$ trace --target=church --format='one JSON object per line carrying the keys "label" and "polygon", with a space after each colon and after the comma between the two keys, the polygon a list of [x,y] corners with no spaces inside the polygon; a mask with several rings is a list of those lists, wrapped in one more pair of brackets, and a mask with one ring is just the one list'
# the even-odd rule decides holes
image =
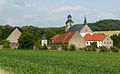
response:
{"label": "church", "polygon": [[62,43],[66,44],[70,46],[72,44],[76,46],[76,48],[83,48],[87,46],[91,45],[92,42],[97,42],[97,47],[106,46],[104,47],[111,48],[109,47],[113,46],[113,40],[108,36],[102,33],[96,34],[93,33],[93,32],[87,24],[87,20],[85,17],[84,22],[84,24],[76,25],[74,25],[74,23],[72,19],[72,16],[70,15],[67,16],[66,27],[65,26],[66,33],[64,34],[57,34],[50,39],[51,40],[51,44],[54,45],[61,45]]}

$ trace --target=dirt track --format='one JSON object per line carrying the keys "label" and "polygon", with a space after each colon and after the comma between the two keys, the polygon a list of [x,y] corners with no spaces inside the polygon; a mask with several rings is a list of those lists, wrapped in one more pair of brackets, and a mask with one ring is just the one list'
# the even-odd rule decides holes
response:
{"label": "dirt track", "polygon": [[3,70],[0,69],[0,74],[9,74]]}

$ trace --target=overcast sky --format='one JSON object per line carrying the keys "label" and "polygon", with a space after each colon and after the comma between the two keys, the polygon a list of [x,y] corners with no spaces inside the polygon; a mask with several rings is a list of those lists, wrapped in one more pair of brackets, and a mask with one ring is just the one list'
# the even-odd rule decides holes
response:
{"label": "overcast sky", "polygon": [[71,14],[73,16],[73,20],[75,23],[76,24],[81,23],[82,25],[85,15],[87,18],[88,22],[95,22],[99,20],[106,19],[120,19],[120,0],[0,0],[0,24],[5,25],[3,24],[8,24],[14,26],[18,26],[31,25],[41,27],[58,27],[65,26],[66,18],[68,14]]}

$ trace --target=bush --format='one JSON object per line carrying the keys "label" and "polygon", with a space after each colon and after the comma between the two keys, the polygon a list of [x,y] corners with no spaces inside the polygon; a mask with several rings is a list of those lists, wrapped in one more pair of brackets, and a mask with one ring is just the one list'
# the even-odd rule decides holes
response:
{"label": "bush", "polygon": [[41,48],[44,49],[48,49],[46,44],[43,44],[45,45]]}
{"label": "bush", "polygon": [[119,48],[113,46],[109,49],[113,52],[119,52]]}
{"label": "bush", "polygon": [[68,45],[62,44],[62,49],[66,51],[68,50]]}
{"label": "bush", "polygon": [[58,46],[56,45],[52,45],[50,49],[53,50],[57,50],[58,48]]}
{"label": "bush", "polygon": [[107,52],[108,51],[107,47],[103,46],[98,48],[100,49],[100,52]]}
{"label": "bush", "polygon": [[76,49],[75,45],[71,44],[73,45],[70,45],[70,51],[75,51]]}
{"label": "bush", "polygon": [[3,49],[4,48],[10,48],[9,44],[12,43],[8,40],[2,40]]}

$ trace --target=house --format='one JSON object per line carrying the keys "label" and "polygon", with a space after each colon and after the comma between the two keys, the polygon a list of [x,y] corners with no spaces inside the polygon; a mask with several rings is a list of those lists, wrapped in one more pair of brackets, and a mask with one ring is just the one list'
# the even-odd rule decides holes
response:
{"label": "house", "polygon": [[84,37],[85,41],[86,39],[86,44],[87,46],[91,45],[92,42],[97,42],[97,47],[106,46],[104,47],[111,48],[109,47],[113,46],[113,40],[108,36],[102,33],[98,33],[100,34],[96,34],[90,35],[92,34],[86,34]]}
{"label": "house", "polygon": [[47,47],[47,40],[45,36],[45,35],[44,33],[41,41],[41,45],[43,46],[46,45]]}
{"label": "house", "polygon": [[8,36],[7,40],[9,40],[11,42],[10,47],[14,49],[18,48],[19,45],[18,40],[21,35],[23,31],[23,29],[22,31],[19,27],[15,27],[10,35]]}
{"label": "house", "polygon": [[57,34],[50,39],[51,41],[51,45],[56,45],[61,46],[63,43],[68,45],[69,46],[72,44],[76,46],[76,48],[81,48],[86,47],[86,42],[84,38],[78,33],[80,32],[72,32],[68,33],[62,34]]}

